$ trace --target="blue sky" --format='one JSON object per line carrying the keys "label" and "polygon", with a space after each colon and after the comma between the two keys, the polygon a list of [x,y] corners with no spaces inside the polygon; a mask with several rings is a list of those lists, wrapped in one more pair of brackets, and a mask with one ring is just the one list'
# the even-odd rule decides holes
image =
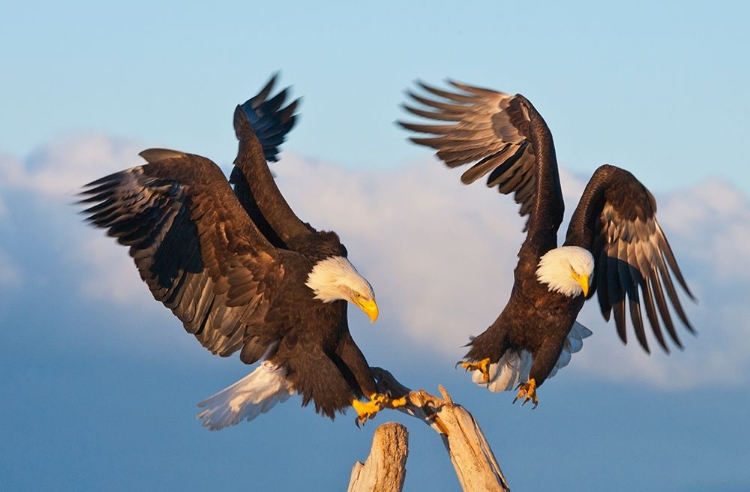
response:
{"label": "blue sky", "polygon": [[[0,331],[0,395],[0,487],[4,490],[144,490],[225,488],[343,490],[355,460],[365,460],[375,425],[394,419],[407,424],[412,436],[406,490],[457,490],[458,484],[439,438],[427,427],[398,414],[384,414],[358,431],[350,414],[330,423],[293,398],[252,422],[210,434],[194,418],[195,404],[249,372],[238,360],[213,357],[186,334],[169,312],[152,300],[123,249],[84,226],[71,203],[77,186],[109,172],[138,164],[137,152],[149,146],[164,146],[208,156],[227,169],[237,148],[230,122],[234,106],[253,94],[276,69],[303,99],[300,121],[275,168],[281,188],[298,214],[316,226],[340,231],[358,268],[374,284],[382,315],[375,325],[351,310],[352,333],[372,364],[387,367],[407,385],[436,393],[439,382],[477,417],[513,490],[747,490],[749,483],[750,335],[745,296],[750,283],[750,226],[750,164],[744,148],[750,128],[748,7],[742,2],[630,2],[615,7],[596,2],[537,2],[524,6],[507,2],[326,3],[323,7],[300,2],[133,3],[115,7],[96,2],[26,2],[0,6],[0,109]],[[408,144],[393,122],[402,116],[403,91],[419,78],[436,84],[447,77],[528,96],[544,116],[555,136],[569,210],[594,167],[606,161],[630,169],[657,195],[660,219],[700,304],[687,306],[699,336],[683,335],[686,351],[646,356],[635,346],[624,347],[593,306],[585,307],[581,320],[595,332],[569,366],[542,387],[537,410],[510,405],[513,395],[485,393],[453,367],[469,335],[479,333],[494,319],[507,297],[522,225],[511,200],[476,185],[465,187],[422,149]]]}

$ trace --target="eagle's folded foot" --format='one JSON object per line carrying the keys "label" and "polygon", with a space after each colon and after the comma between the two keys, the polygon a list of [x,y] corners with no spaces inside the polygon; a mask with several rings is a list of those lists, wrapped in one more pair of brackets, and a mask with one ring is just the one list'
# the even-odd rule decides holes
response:
{"label": "eagle's folded foot", "polygon": [[397,399],[393,399],[384,394],[377,394],[377,393],[370,396],[370,401],[366,402],[362,402],[356,399],[352,401],[352,407],[354,408],[358,415],[355,422],[358,427],[363,424],[368,420],[374,418],[377,413],[384,408],[388,408],[395,409],[406,405],[407,403],[406,397],[402,397]]}
{"label": "eagle's folded foot", "polygon": [[483,377],[484,382],[488,383],[490,379],[489,369],[490,363],[490,358],[486,358],[479,361],[475,362],[466,361],[458,363],[468,372],[477,371],[477,370],[481,372]]}
{"label": "eagle's folded foot", "polygon": [[536,382],[534,378],[532,378],[528,382],[519,384],[519,391],[513,403],[519,399],[523,399],[523,403],[521,405],[525,405],[528,401],[532,401],[535,409],[538,405],[538,399],[536,393]]}

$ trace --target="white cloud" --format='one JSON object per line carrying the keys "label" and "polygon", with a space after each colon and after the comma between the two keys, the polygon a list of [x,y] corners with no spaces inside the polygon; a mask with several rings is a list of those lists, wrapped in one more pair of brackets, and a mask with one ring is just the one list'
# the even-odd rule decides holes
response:
{"label": "white cloud", "polygon": [[[43,207],[50,224],[71,222],[79,208],[71,206],[75,200],[75,193],[86,183],[115,171],[137,165],[143,161],[137,154],[142,149],[132,142],[101,135],[79,135],[69,139],[56,141],[37,150],[22,162],[6,155],[0,155],[0,199],[3,193],[8,193],[8,200],[24,199]],[[80,263],[83,270],[91,273],[79,284],[84,294],[94,299],[107,299],[120,303],[136,302],[144,299],[141,282],[125,249],[104,236],[102,232],[89,229],[80,221],[65,228],[54,228],[55,233],[63,234],[54,239],[62,244],[78,243],[77,247],[64,249],[70,257],[64,259]],[[0,218],[3,210],[7,213],[10,201],[0,201]],[[10,198],[10,192],[20,192]]]}
{"label": "white cloud", "polygon": [[738,258],[750,258],[750,209],[747,197],[738,190],[719,180],[711,180],[698,184],[683,192],[670,195],[660,208],[659,213],[664,216],[662,222],[664,227],[674,231],[688,247],[677,249],[683,254],[688,255],[711,269],[710,274],[723,282],[742,282],[745,286],[750,285],[750,269],[738,267]]}
{"label": "white cloud", "polygon": [[22,162],[6,156],[0,156],[0,187],[21,189],[51,197],[71,196],[84,184],[94,179],[123,168],[134,166],[143,162],[137,154],[142,150],[130,142],[101,135],[92,134],[76,136],[65,140],[58,140],[37,150]]}
{"label": "white cloud", "polygon": [[[515,215],[515,204],[507,200],[498,200],[495,192],[476,193],[457,184],[458,174],[447,171],[436,161],[395,171],[354,171],[322,163],[310,163],[296,156],[287,155],[274,168],[283,192],[297,213],[316,227],[336,230],[348,248],[350,258],[368,278],[376,290],[384,322],[393,322],[395,326],[378,328],[392,331],[394,336],[409,336],[414,342],[458,360],[469,335],[476,335],[492,322],[510,291],[508,282],[515,264],[515,255],[521,240],[522,220]],[[515,251],[498,255],[497,243],[514,245]]]}
{"label": "white cloud", "polygon": [[7,288],[15,288],[22,285],[24,277],[23,270],[6,251],[0,249],[0,289]]}
{"label": "white cloud", "polygon": [[[458,171],[451,171],[432,159],[394,170],[354,170],[335,165],[310,161],[288,153],[273,168],[283,193],[299,216],[320,229],[336,229],[349,249],[351,260],[375,287],[381,309],[378,331],[384,333],[383,343],[412,344],[435,356],[437,364],[452,364],[463,355],[469,336],[479,334],[497,317],[509,296],[523,224],[513,200],[481,185],[461,186]],[[585,307],[580,320],[595,332],[565,371],[583,378],[636,381],[664,387],[687,387],[714,384],[738,384],[750,381],[750,330],[744,296],[750,281],[750,262],[736,260],[750,255],[750,209],[747,198],[727,183],[717,180],[659,197],[659,216],[689,283],[701,302],[697,307],[685,299],[687,311],[700,335],[696,338],[683,330],[681,334],[687,350],[665,357],[653,342],[654,354],[648,357],[633,341],[627,348],[621,346],[613,325],[605,323],[593,302]],[[31,190],[36,200],[65,195],[87,181],[139,163],[135,145],[115,142],[105,137],[92,137],[57,143],[36,154],[31,164],[11,163],[1,171],[0,182]],[[164,309],[152,301],[124,248],[95,230],[77,231],[56,241],[80,241],[74,256],[63,260],[80,263],[83,277],[78,282],[85,297],[153,310]],[[570,215],[586,182],[562,170],[561,175]]]}
{"label": "white cloud", "polygon": [[112,238],[104,236],[103,231],[86,231],[85,236],[89,238],[80,248],[78,261],[84,261],[91,274],[82,279],[80,286],[81,290],[86,297],[95,300],[113,302],[125,305],[132,305],[147,302],[151,305],[148,289],[141,280],[133,261],[127,253],[127,248],[116,243]]}

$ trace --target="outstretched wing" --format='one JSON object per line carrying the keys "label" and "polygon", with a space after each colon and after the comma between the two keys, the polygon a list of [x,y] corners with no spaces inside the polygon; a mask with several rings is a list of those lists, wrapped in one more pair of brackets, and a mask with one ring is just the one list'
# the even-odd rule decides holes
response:
{"label": "outstretched wing", "polygon": [[629,313],[638,340],[643,349],[649,352],[642,312],[643,307],[656,339],[663,349],[669,351],[661,329],[662,323],[675,344],[682,349],[670,312],[670,304],[683,324],[690,332],[694,332],[681,304],[673,280],[673,276],[687,295],[694,300],[679,267],[665,235],[656,219],[656,202],[653,196],[631,173],[611,165],[599,167],[591,178],[575,211],[568,230],[566,244],[580,246],[590,250],[595,258],[595,276],[592,292],[596,290],[602,314],[608,321],[613,311],[618,334],[623,342],[627,343],[626,308]]}
{"label": "outstretched wing", "polygon": [[84,212],[91,224],[104,229],[129,249],[142,278],[147,284],[155,299],[163,303],[182,321],[186,330],[195,335],[202,345],[214,353],[227,356],[243,347],[242,359],[246,362],[257,360],[272,341],[263,339],[262,323],[283,275],[279,254],[265,239],[241,208],[222,172],[213,162],[202,157],[164,149],[149,149],[140,154],[150,163],[107,176],[86,185],[80,202],[90,205]]}
{"label": "outstretched wing", "polygon": [[[278,161],[279,146],[285,141],[286,136],[296,124],[296,116],[295,112],[300,100],[299,97],[284,107],[289,91],[289,87],[282,89],[278,94],[269,98],[278,77],[278,73],[273,75],[259,93],[240,106],[249,124],[262,147],[265,160],[274,162]],[[235,113],[235,130],[238,140],[242,140],[244,124],[236,119],[241,115]]]}
{"label": "outstretched wing", "polygon": [[241,105],[236,106],[234,116],[234,126],[239,145],[238,152],[230,178],[236,195],[241,204],[258,228],[273,245],[279,248],[286,248],[291,238],[309,234],[313,230],[295,215],[280,192],[266,161],[277,161],[279,148],[296,122],[295,112],[299,98],[284,106],[287,98],[288,88],[269,98],[276,80],[275,74],[258,94]]}
{"label": "outstretched wing", "polygon": [[[432,135],[427,137],[410,137],[413,142],[436,149],[436,155],[450,167],[472,164],[461,176],[462,183],[469,184],[488,174],[487,186],[492,187],[496,186],[501,193],[514,195],[515,201],[520,204],[520,216],[527,216],[531,211],[536,191],[535,182],[537,167],[541,164],[555,167],[551,171],[557,177],[557,169],[551,136],[543,120],[523,96],[513,96],[505,93],[449,81],[459,92],[442,90],[419,82],[419,86],[434,98],[426,97],[413,92],[407,94],[426,109],[405,105],[406,110],[417,116],[447,123],[443,124],[423,124],[398,122],[403,128],[419,133]],[[544,128],[533,128],[529,108],[538,121],[537,125]],[[544,139],[534,139],[534,133],[546,133]]]}
{"label": "outstretched wing", "polygon": [[520,255],[527,251],[537,258],[557,244],[557,231],[563,219],[564,205],[552,136],[544,120],[529,101],[520,94],[513,96],[501,92],[448,81],[458,91],[454,92],[438,89],[420,82],[419,86],[435,98],[425,97],[409,91],[409,96],[427,109],[405,106],[406,110],[417,116],[447,123],[437,124],[398,123],[405,129],[432,136],[410,138],[414,142],[437,150],[436,156],[452,167],[473,164],[462,176],[462,182],[468,184],[487,174],[488,187],[496,186],[501,193],[514,195],[515,201],[520,204],[520,216],[530,215],[526,227],[529,232]]}

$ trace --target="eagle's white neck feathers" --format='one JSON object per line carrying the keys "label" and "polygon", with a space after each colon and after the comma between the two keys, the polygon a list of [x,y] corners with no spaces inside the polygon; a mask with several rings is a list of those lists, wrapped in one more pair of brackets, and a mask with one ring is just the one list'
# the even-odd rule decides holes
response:
{"label": "eagle's white neck feathers", "polygon": [[594,270],[594,259],[590,252],[583,248],[576,246],[563,246],[551,250],[541,257],[536,273],[537,279],[542,283],[547,285],[550,291],[555,291],[570,297],[574,297],[583,294],[582,288],[576,277],[580,278],[585,277],[590,285]]}
{"label": "eagle's white neck feathers", "polygon": [[315,264],[308,277],[306,284],[315,294],[315,298],[325,303],[341,300],[353,301],[358,298],[374,299],[374,294],[370,283],[360,275],[355,268],[345,257],[335,256],[322,260]]}

